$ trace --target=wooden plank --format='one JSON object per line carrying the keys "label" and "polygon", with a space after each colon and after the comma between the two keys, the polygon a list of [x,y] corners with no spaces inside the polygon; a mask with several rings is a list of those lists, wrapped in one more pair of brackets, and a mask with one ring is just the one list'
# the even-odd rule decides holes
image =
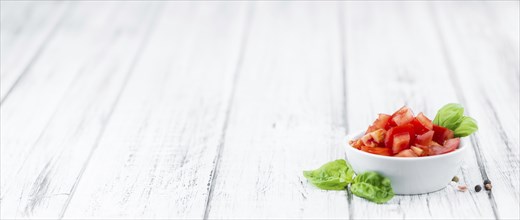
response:
{"label": "wooden plank", "polygon": [[1,218],[59,218],[67,204],[88,157],[102,131],[129,74],[133,62],[138,55],[140,46],[145,42],[149,24],[153,21],[154,9],[149,3],[127,3],[75,2],[72,10],[45,48],[21,81],[17,85],[1,107],[2,120],[1,145]]}
{"label": "wooden plank", "polygon": [[242,41],[244,36],[247,7],[246,3],[200,2],[167,2],[147,47],[143,50],[141,59],[137,62],[131,78],[96,149],[63,218],[164,218],[182,219],[203,217],[213,168],[213,161],[216,156],[227,114]]}
{"label": "wooden plank", "polygon": [[520,165],[519,141],[520,83],[520,9],[518,0],[509,2],[499,2],[441,3],[433,5],[434,13],[441,38],[444,44],[447,62],[450,66],[450,71],[456,76],[459,83],[457,88],[464,97],[464,101],[470,114],[479,122],[479,132],[472,140],[476,148],[476,155],[480,160],[481,172],[484,178],[489,178],[493,183],[493,189],[489,196],[498,218],[519,219],[520,191],[519,179]]}
{"label": "wooden plank", "polygon": [[309,184],[302,175],[302,171],[317,168],[325,162],[343,157],[342,139],[344,135],[342,109],[343,98],[338,16],[335,2],[318,3],[298,2],[256,2],[253,20],[235,95],[230,117],[216,170],[206,216],[210,219],[219,218],[252,218],[256,219],[275,218],[348,218],[348,203],[346,191],[323,191]]}
{"label": "wooden plank", "polygon": [[6,1],[2,1],[0,25],[0,48],[0,61],[2,65],[0,67],[0,100],[3,101],[11,90],[23,75],[29,71],[29,69],[41,53],[41,52],[58,28],[60,22],[65,14],[68,4],[63,2],[40,1],[34,2]]}
{"label": "wooden plank", "polygon": [[[391,113],[403,105],[409,105],[416,113],[423,112],[432,119],[440,107],[449,102],[461,102],[452,83],[452,75],[445,63],[443,51],[431,18],[428,7],[424,2],[347,2],[345,9],[347,93],[348,131],[363,131],[377,117],[377,113]],[[465,218],[472,219],[483,218],[488,219],[495,218],[490,201],[485,193],[475,193],[472,189],[464,193],[457,191],[452,185],[442,190],[424,195],[396,196],[386,204],[378,205],[354,196],[350,210],[351,219],[387,218],[412,219],[444,219]],[[472,149],[466,156],[459,175],[461,184],[466,184],[471,187],[483,181]],[[476,106],[467,106],[471,115]]]}

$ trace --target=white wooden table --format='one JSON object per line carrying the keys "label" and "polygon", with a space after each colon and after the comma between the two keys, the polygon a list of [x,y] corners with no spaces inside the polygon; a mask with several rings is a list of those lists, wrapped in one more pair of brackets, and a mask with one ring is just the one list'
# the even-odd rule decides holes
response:
{"label": "white wooden table", "polygon": [[[520,32],[519,1],[487,2],[170,2],[109,1],[26,2],[1,1],[1,217],[5,219],[20,218],[183,218],[339,218],[344,219],[391,218],[414,219],[419,218],[518,219],[520,194],[519,136]],[[437,109],[449,102],[459,102],[479,122],[480,130],[470,138],[471,148],[458,175],[461,183],[472,187],[488,178],[493,182],[492,192],[458,192],[452,185],[438,192],[413,196],[395,196],[388,204],[378,205],[354,196],[348,191],[322,191],[311,185],[302,177],[302,170],[313,169],[333,159],[344,158],[343,139],[346,133],[363,129],[381,112],[390,113],[404,104],[433,117]]]}

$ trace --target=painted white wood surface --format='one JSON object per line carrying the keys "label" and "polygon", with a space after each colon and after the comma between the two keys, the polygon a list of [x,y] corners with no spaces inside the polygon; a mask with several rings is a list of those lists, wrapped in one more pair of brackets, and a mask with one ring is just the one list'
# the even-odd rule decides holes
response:
{"label": "painted white wood surface", "polygon": [[148,44],[141,53],[142,58],[138,60],[127,85],[84,174],[64,216],[66,218],[169,218],[179,219],[190,218],[202,218],[207,204],[208,191],[212,180],[214,166],[223,137],[223,130],[229,114],[228,108],[236,78],[237,69],[247,26],[247,4],[194,3],[184,2],[178,3],[166,2],[161,6],[162,12],[151,34]]}
{"label": "painted white wood surface", "polygon": [[[520,219],[519,152],[520,88],[520,7],[518,1],[490,2],[193,2],[50,2],[20,2],[2,1],[0,19],[0,99],[1,126],[0,147],[0,215],[1,219],[24,218],[76,219],[82,218],[268,218],[415,219],[419,218]],[[451,186],[438,192],[414,196],[397,196],[386,204],[378,205],[351,195],[349,191],[323,191],[312,186],[302,176],[302,170],[315,168],[328,161],[343,157],[343,135],[363,129],[381,112],[392,112],[405,103],[433,118],[437,108],[448,102],[460,102],[479,123],[481,129],[467,141],[471,148],[458,175],[470,188],[488,178],[493,180],[492,192],[459,192]]]}
{"label": "painted white wood surface", "polygon": [[217,172],[213,181],[206,218],[225,218],[231,216],[241,219],[248,218],[348,218],[348,206],[345,191],[329,192],[318,190],[307,182],[302,176],[302,169],[312,169],[327,161],[343,157],[342,138],[344,134],[342,113],[343,109],[341,46],[339,35],[338,11],[335,3],[324,4],[259,2],[254,5],[252,21],[234,95],[224,141],[217,166]]}

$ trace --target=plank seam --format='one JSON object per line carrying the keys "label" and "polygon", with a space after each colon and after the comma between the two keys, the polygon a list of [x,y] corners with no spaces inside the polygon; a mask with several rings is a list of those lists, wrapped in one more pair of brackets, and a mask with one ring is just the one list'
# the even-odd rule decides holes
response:
{"label": "plank seam", "polygon": [[[346,37],[344,19],[345,19],[344,10],[345,5],[341,2],[339,2],[338,12],[339,38],[340,48],[341,52],[340,57],[341,55],[341,59],[340,66],[341,64],[342,85],[341,83],[342,89],[342,108],[341,106],[342,114],[342,126],[343,124],[345,134],[349,134],[348,124],[347,91],[347,85],[346,56],[345,52],[346,48]],[[352,201],[353,197],[349,186],[346,189],[347,196],[348,212],[349,219],[353,219],[353,210]]]}
{"label": "plank seam", "polygon": [[[456,73],[455,68],[451,60],[448,50],[446,41],[443,34],[442,35],[441,27],[438,20],[439,17],[432,3],[429,8],[438,38],[441,46],[441,50],[449,73],[455,76],[451,82],[456,94],[456,96],[465,107],[466,101],[463,93],[461,89],[456,85],[460,84],[458,77]],[[474,151],[478,166],[479,166],[479,170],[483,179],[488,179],[488,175],[483,162],[483,157],[481,152],[480,143],[476,135],[471,135],[470,138],[471,142],[474,147]],[[495,219],[499,219],[497,207],[492,191],[488,191],[488,196]]]}
{"label": "plank seam", "polygon": [[244,59],[243,58],[245,54],[247,42],[249,37],[250,28],[252,21],[253,6],[250,3],[247,8],[246,17],[244,22],[244,26],[240,46],[237,62],[233,76],[233,82],[232,80],[231,90],[228,99],[228,104],[226,108],[225,116],[221,134],[219,144],[217,148],[217,154],[214,159],[213,166],[208,183],[209,188],[205,206],[204,211],[203,219],[208,219],[209,214],[210,210],[210,204],[212,200],[215,184],[219,168],[219,162],[222,156],[223,146],[225,145],[225,141],[226,133],[231,112],[232,105],[235,98],[235,93],[239,76],[240,71]]}
{"label": "plank seam", "polygon": [[95,143],[88,156],[71,190],[70,194],[65,203],[59,216],[59,219],[63,219],[67,209],[72,199],[84,173],[95,151],[99,145],[103,136],[107,126],[116,107],[119,102],[121,97],[125,90],[129,80],[131,77],[137,62],[143,53],[145,47],[149,41],[151,34],[157,22],[155,22],[161,13],[162,11],[162,7],[155,6],[151,14],[152,14],[150,20],[148,24],[148,28],[144,32],[144,36],[139,45],[137,51],[129,68],[128,72],[126,76],[123,80],[123,84],[118,93],[115,100],[112,105],[105,121],[98,136],[97,137]]}

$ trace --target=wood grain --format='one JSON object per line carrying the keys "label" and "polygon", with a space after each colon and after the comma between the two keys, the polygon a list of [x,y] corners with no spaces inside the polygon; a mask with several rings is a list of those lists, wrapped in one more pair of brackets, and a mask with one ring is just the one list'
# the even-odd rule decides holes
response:
{"label": "wood grain", "polygon": [[151,35],[149,43],[142,52],[141,56],[104,132],[64,216],[65,219],[92,218],[168,218],[179,219],[203,217],[213,171],[213,162],[221,144],[222,128],[225,124],[239,58],[246,25],[247,4],[217,3],[165,2],[162,14]]}
{"label": "wood grain", "polygon": [[343,103],[341,59],[336,3],[270,2],[257,2],[254,7],[250,36],[247,43],[230,117],[215,176],[206,217],[210,219],[229,218],[348,218],[348,204],[346,191],[322,191],[307,183],[302,175],[302,171],[318,167],[324,162],[344,157],[341,143],[344,133],[342,117]]}
{"label": "wood grain", "polygon": [[[41,53],[24,79],[19,82],[6,101],[2,105],[2,129],[1,137],[2,143],[1,166],[2,218],[59,218],[71,195],[89,155],[102,131],[128,75],[139,48],[145,38],[148,25],[153,17],[153,12],[150,4],[112,4],[80,2],[70,13],[51,41]],[[90,16],[94,19],[82,19]]]}

